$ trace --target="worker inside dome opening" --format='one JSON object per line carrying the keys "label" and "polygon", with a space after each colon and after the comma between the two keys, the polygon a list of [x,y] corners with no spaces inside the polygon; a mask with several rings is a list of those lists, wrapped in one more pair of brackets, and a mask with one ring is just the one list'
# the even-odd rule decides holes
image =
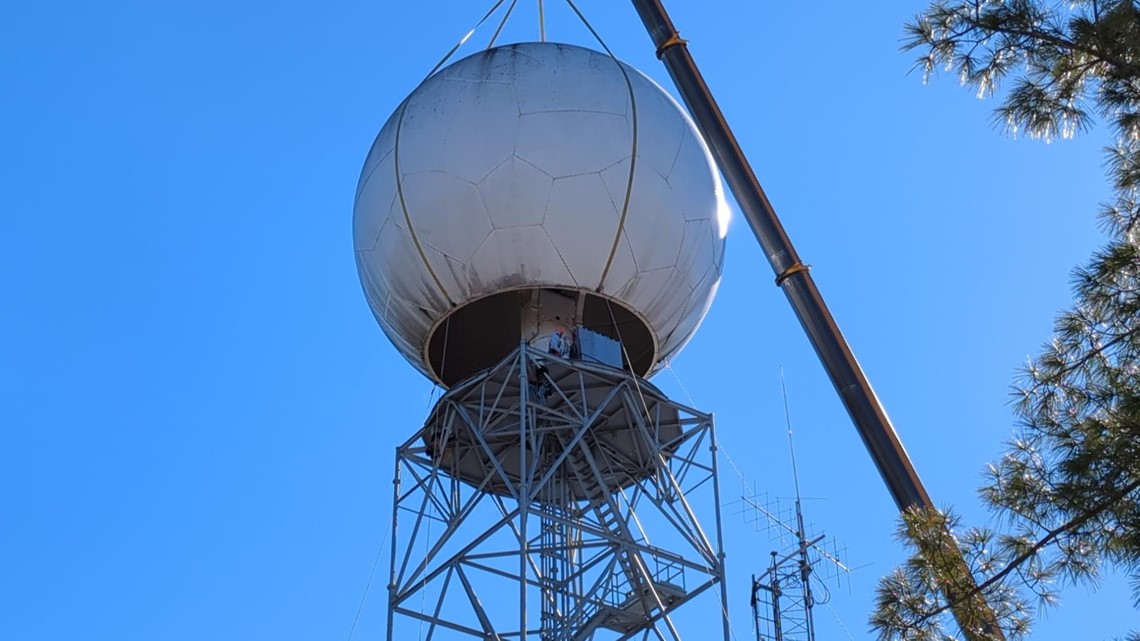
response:
{"label": "worker inside dome opening", "polygon": [[548,353],[564,358],[569,358],[571,353],[571,348],[574,342],[571,334],[567,331],[565,327],[561,325],[555,328],[549,339],[548,348]]}

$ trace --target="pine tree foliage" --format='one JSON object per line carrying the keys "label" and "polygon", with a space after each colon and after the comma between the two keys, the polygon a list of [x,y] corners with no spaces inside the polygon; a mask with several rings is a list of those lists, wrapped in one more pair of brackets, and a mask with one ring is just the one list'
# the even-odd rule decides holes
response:
{"label": "pine tree foliage", "polygon": [[[919,65],[928,77],[945,69],[983,97],[1001,96],[994,118],[1010,133],[1050,140],[1072,136],[1104,122],[1115,140],[1107,150],[1107,169],[1114,196],[1099,212],[1109,242],[1073,273],[1074,304],[1057,318],[1052,339],[1029,363],[1015,384],[1016,432],[1000,459],[989,466],[980,499],[999,516],[998,526],[963,528],[955,515],[913,510],[904,515],[899,535],[915,551],[908,561],[880,581],[872,625],[882,639],[953,640],[959,632],[948,613],[963,600],[981,595],[989,602],[1004,638],[1025,639],[1041,609],[1058,603],[1058,588],[1075,583],[1095,584],[1108,567],[1130,576],[1134,606],[1140,610],[1140,9],[1135,2],[978,0],[936,3],[907,25],[906,49],[920,52]],[[938,589],[947,582],[944,565],[923,550],[923,540],[942,538],[949,527],[978,585],[964,594]],[[1128,641],[1140,641],[1140,634],[1131,632]]]}

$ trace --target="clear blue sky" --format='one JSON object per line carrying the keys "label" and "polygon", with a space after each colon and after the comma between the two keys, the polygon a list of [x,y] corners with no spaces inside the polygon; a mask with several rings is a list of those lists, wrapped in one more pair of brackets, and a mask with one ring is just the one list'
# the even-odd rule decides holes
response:
{"label": "clear blue sky", "polygon": [[[353,264],[350,225],[353,193],[363,158],[382,122],[491,2],[112,2],[15,3],[0,22],[0,332],[0,640],[346,640],[389,517],[393,447],[416,429],[426,415],[430,386],[387,344],[364,303]],[[982,468],[1011,432],[1008,387],[1015,369],[1048,337],[1054,312],[1069,303],[1068,272],[1102,241],[1092,215],[1108,190],[1101,171],[1105,130],[1050,145],[1002,138],[991,124],[990,108],[947,77],[925,87],[898,46],[902,23],[925,3],[814,3],[809,15],[796,3],[674,2],[669,7],[783,220],[892,417],[935,500],[983,521],[974,493]],[[873,586],[903,555],[893,538],[895,508],[740,216],[730,228],[726,275],[706,324],[674,366],[699,408],[716,413],[721,441],[749,481],[776,497],[792,493],[778,371],[786,371],[803,488],[811,521],[846,545],[856,571],[830,604],[854,639],[864,639]],[[1106,638],[1123,632],[1134,614],[1119,578],[1093,599],[1080,587],[1038,628],[1041,638]],[[769,542],[727,508],[726,529],[733,628],[741,640],[750,638],[747,581],[766,561]],[[584,0],[581,7],[620,57],[668,84],[630,5]],[[353,638],[381,639],[385,606],[386,553]],[[550,1],[548,32],[552,39],[590,44],[568,9]],[[508,40],[535,39],[534,3],[523,3]],[[819,607],[820,639],[847,639],[827,607]],[[739,496],[739,480],[727,465],[721,482],[727,501]],[[667,372],[655,380],[680,400],[686,396]]]}

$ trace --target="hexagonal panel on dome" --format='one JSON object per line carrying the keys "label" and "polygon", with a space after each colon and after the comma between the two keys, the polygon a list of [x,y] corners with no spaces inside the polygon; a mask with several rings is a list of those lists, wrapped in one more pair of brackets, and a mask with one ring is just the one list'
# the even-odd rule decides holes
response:
{"label": "hexagonal panel on dome", "polygon": [[[391,148],[384,154],[375,158],[368,164],[358,180],[357,195],[359,197],[366,184],[374,180],[395,180],[395,149]],[[373,190],[387,191],[390,185],[385,185],[381,186],[373,185]]]}
{"label": "hexagonal panel on dome", "polygon": [[671,330],[678,325],[687,302],[691,296],[692,290],[688,285],[684,275],[675,269],[667,276],[666,285],[671,295],[656,298],[646,309],[646,314],[651,314],[656,318],[660,318],[662,327]]}
{"label": "hexagonal panel on dome", "polygon": [[373,250],[361,250],[356,252],[356,262],[361,275],[362,286],[366,293],[366,299],[376,304],[376,313],[381,314],[387,305],[390,292],[390,288],[377,268],[382,263],[377,258]]}
{"label": "hexagonal panel on dome", "polygon": [[556,178],[598,171],[630,156],[633,148],[629,122],[625,116],[605,113],[578,111],[530,113],[520,116],[515,148],[516,155]]}
{"label": "hexagonal panel on dome", "polygon": [[395,127],[393,121],[389,121],[380,131],[369,152],[363,165],[358,186],[358,193],[360,186],[374,173],[376,164],[393,153],[395,141]]}
{"label": "hexagonal panel on dome", "polygon": [[680,251],[677,262],[678,266],[686,273],[689,285],[695,288],[704,276],[704,270],[715,264],[714,258],[716,241],[712,221],[706,220],[686,221]]}
{"label": "hexagonal panel on dome", "polygon": [[535,55],[531,48],[525,46],[507,45],[478,52],[459,60],[439,71],[437,75],[453,80],[476,83],[501,83],[513,86],[517,84],[520,76],[529,76],[533,74],[546,74],[549,63],[545,55]]}
{"label": "hexagonal panel on dome", "polygon": [[518,123],[517,107],[511,85],[495,83],[477,83],[443,80],[442,83],[453,85],[449,90],[453,94],[456,105],[446,120],[445,149],[438,169],[473,182],[479,182],[497,166],[513,154]]}
{"label": "hexagonal panel on dome", "polygon": [[639,271],[649,271],[675,265],[680,249],[685,222],[676,208],[675,194],[663,177],[651,168],[639,165],[635,171],[633,196],[630,200],[625,223],[625,229],[629,236]]}
{"label": "hexagonal panel on dome", "polygon": [[722,194],[718,193],[720,179],[712,173],[712,159],[704,143],[691,131],[686,131],[682,141],[680,153],[667,179],[677,195],[677,203],[687,220],[715,219]]}
{"label": "hexagonal panel on dome", "polygon": [[455,110],[443,108],[451,101],[449,85],[429,79],[407,100],[402,108],[394,114],[395,122],[388,124],[396,130],[395,145],[399,170],[403,174],[435,171],[441,168],[444,156],[448,149],[446,143],[449,122]]}
{"label": "hexagonal panel on dome", "polygon": [[[691,125],[684,120],[674,117],[679,108],[665,93],[651,93],[646,86],[637,95],[636,109],[638,114],[638,152],[639,162],[645,162],[663,176],[668,176],[680,151],[685,132]],[[648,85],[659,87],[649,79],[639,73],[630,79],[638,85]]]}
{"label": "hexagonal panel on dome", "polygon": [[427,333],[430,329],[432,318],[439,312],[433,307],[427,307],[402,296],[393,291],[390,297],[387,312],[387,316],[393,326],[398,327],[403,326],[412,328],[418,333]]}
{"label": "hexagonal panel on dome", "polygon": [[394,190],[372,189],[367,189],[357,198],[361,211],[378,212],[385,212],[379,215],[353,215],[353,232],[359,249],[370,249],[375,246],[380,230],[387,220],[393,207],[397,205],[397,195]]}
{"label": "hexagonal panel on dome", "polygon": [[556,179],[553,184],[546,217],[543,225],[579,287],[597,289],[613,242],[619,232],[617,211],[600,176],[594,173]]}
{"label": "hexagonal panel on dome", "polygon": [[[627,114],[629,99],[629,90],[619,62],[604,54],[577,47],[554,45],[560,48],[552,60],[548,58],[539,73],[519,74],[514,82],[515,94],[520,113],[525,114],[552,111],[574,111],[601,112],[619,115]],[[556,70],[554,74],[550,73],[552,67]]]}
{"label": "hexagonal panel on dome", "polygon": [[680,319],[685,304],[693,290],[688,284],[685,276],[672,266],[646,272],[642,272],[617,295],[651,319],[655,319],[655,325],[661,332],[662,337],[667,336],[676,326]]}
{"label": "hexagonal panel on dome", "polygon": [[492,226],[475,185],[445,172],[435,171],[404,176],[402,183],[407,211],[419,241],[463,262],[468,260],[491,232]]}
{"label": "hexagonal panel on dome", "polygon": [[542,224],[550,197],[553,178],[518,157],[512,156],[505,160],[478,184],[479,193],[494,228],[501,228]]}
{"label": "hexagonal panel on dome", "polygon": [[390,293],[390,289],[374,266],[379,261],[372,251],[361,251],[356,254],[358,268],[361,274],[362,285],[367,295],[367,299],[370,309],[384,333],[398,350],[402,352],[415,349],[398,329],[401,325],[402,308],[408,307],[406,303],[396,300],[394,304]]}
{"label": "hexagonal panel on dome", "polygon": [[541,284],[562,285],[573,285],[574,281],[545,230],[540,225],[493,230],[468,264],[471,278],[480,280],[476,285],[483,291],[494,291]]}
{"label": "hexagonal panel on dome", "polygon": [[[686,302],[677,326],[677,332],[685,332],[687,328],[696,327],[708,312],[720,283],[719,269],[710,268],[701,279]],[[673,354],[680,350],[688,340],[687,335],[682,342],[678,343],[674,349]],[[672,343],[675,337],[670,337]],[[678,335],[677,340],[682,339]]]}
{"label": "hexagonal panel on dome", "polygon": [[[412,239],[408,232],[398,226],[394,220],[390,219],[381,228],[375,245],[369,253],[361,257],[370,259],[366,266],[385,268],[392,264],[405,264],[413,266],[423,266],[423,260],[416,252]],[[408,298],[423,290],[424,286],[430,283],[429,275],[421,270],[409,270],[398,272],[389,269],[385,269],[379,273],[388,285],[390,291],[397,291],[403,298]]]}
{"label": "hexagonal panel on dome", "polygon": [[397,262],[412,265],[419,265],[418,269],[398,271],[387,270],[385,278],[388,285],[389,300],[385,320],[394,327],[393,331],[405,332],[409,330],[430,326],[430,318],[425,324],[425,316],[431,316],[449,308],[446,295],[434,281],[427,270],[423,268],[424,261],[417,253],[407,232],[398,228],[390,220],[381,231],[376,249],[371,253],[375,261],[387,266]]}
{"label": "hexagonal panel on dome", "polygon": [[425,257],[443,288],[454,303],[473,297],[471,285],[466,262],[458,260],[447,255],[425,243],[422,247]]}

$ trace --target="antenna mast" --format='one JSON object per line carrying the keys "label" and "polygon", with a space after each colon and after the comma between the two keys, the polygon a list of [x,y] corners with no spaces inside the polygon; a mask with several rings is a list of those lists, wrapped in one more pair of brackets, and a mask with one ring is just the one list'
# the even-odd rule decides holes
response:
{"label": "antenna mast", "polygon": [[[786,385],[781,368],[781,385],[795,492],[795,549],[781,556],[773,550],[771,565],[760,577],[752,576],[752,605],[757,641],[816,641],[812,609],[815,603],[811,582],[813,563],[811,552],[821,553],[817,546],[824,540],[825,534],[810,539],[805,529]],[[847,569],[832,555],[825,555],[841,569]],[[769,519],[773,518],[770,510],[763,510]],[[787,525],[780,523],[783,528],[791,530]]]}

